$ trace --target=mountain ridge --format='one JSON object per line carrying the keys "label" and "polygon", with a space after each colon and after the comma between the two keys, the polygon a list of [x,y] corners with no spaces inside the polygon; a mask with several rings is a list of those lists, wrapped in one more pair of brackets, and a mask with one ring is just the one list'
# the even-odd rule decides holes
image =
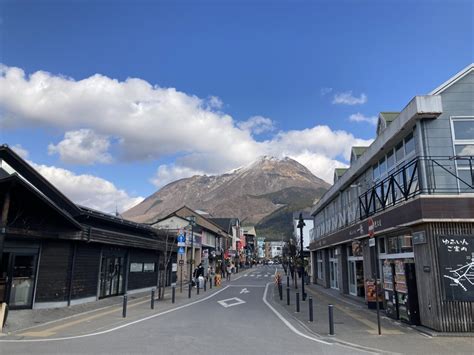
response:
{"label": "mountain ridge", "polygon": [[[248,224],[257,224],[264,219],[279,209],[294,205],[288,191],[292,191],[296,194],[305,195],[303,206],[310,207],[315,198],[319,198],[324,190],[328,189],[330,185],[314,175],[305,166],[290,158],[280,159],[268,156],[264,156],[244,167],[238,168],[220,175],[196,175],[171,182],[163,187],[129,210],[122,214],[126,218],[138,222],[149,222],[163,217],[185,205],[193,209],[203,210],[209,213],[214,217],[236,217]],[[281,197],[278,202],[278,195],[281,190]],[[297,198],[301,201],[302,196]]]}

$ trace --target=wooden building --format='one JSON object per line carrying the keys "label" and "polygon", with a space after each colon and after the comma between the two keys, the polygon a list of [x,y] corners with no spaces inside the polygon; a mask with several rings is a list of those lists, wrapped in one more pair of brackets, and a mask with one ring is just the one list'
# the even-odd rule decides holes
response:
{"label": "wooden building", "polygon": [[120,218],[74,204],[25,161],[4,144],[0,149],[0,302],[5,302],[9,304],[10,309],[60,307],[92,301],[102,298],[127,293],[142,291],[156,287],[165,244],[160,232],[148,226],[124,220]]}

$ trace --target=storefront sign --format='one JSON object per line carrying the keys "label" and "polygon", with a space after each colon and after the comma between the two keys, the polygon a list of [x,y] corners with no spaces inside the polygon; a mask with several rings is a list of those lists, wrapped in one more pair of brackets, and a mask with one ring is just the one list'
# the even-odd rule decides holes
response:
{"label": "storefront sign", "polygon": [[[366,280],[366,297],[368,302],[376,302],[376,286],[374,281],[372,280]],[[379,302],[383,302],[383,294],[381,286],[379,281],[379,290],[378,288],[379,293],[378,298]]]}
{"label": "storefront sign", "polygon": [[474,236],[439,236],[439,259],[441,280],[444,288],[446,300],[469,301],[474,301]]}
{"label": "storefront sign", "polygon": [[373,237],[369,239],[369,247],[375,247],[375,238]]}
{"label": "storefront sign", "polygon": [[424,231],[421,231],[417,232],[413,232],[412,235],[412,241],[414,245],[422,244],[426,244],[426,238],[425,233]]}

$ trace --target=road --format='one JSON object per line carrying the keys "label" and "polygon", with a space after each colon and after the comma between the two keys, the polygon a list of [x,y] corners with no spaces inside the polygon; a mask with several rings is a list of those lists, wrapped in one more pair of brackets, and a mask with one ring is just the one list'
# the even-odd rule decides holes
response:
{"label": "road", "polygon": [[368,352],[333,343],[307,331],[304,327],[293,319],[287,319],[272,305],[271,294],[273,287],[273,278],[276,268],[269,266],[261,266],[244,273],[237,274],[234,280],[205,297],[154,315],[131,322],[116,328],[74,337],[26,341],[4,342],[0,343],[0,354],[130,354],[207,354],[211,353],[242,354],[355,354]]}

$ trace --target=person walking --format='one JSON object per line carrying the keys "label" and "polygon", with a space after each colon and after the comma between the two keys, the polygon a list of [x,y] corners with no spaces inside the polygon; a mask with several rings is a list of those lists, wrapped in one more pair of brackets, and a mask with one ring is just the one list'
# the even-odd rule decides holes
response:
{"label": "person walking", "polygon": [[232,269],[230,264],[228,264],[226,270],[226,280],[229,281],[231,280],[231,277]]}

